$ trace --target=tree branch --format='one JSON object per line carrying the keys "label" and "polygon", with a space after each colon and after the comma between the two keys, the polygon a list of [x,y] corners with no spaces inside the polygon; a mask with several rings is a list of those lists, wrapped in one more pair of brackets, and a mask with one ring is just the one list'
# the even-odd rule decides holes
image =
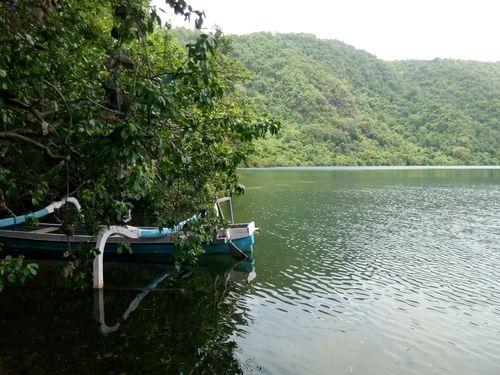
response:
{"label": "tree branch", "polygon": [[22,135],[16,133],[10,132],[0,132],[0,138],[18,140],[16,141],[21,141],[27,143],[29,143],[45,151],[46,154],[50,157],[54,159],[61,160],[66,158],[64,156],[54,155],[50,149],[46,146],[32,139]]}
{"label": "tree branch", "polygon": [[193,75],[193,73],[189,72],[177,72],[165,71],[157,73],[153,75],[140,76],[142,78],[151,80],[165,75],[170,75],[175,77],[179,77]]}
{"label": "tree branch", "polygon": [[0,97],[3,99],[4,103],[10,106],[14,107],[28,111],[34,115],[39,121],[43,123],[45,121],[44,120],[40,113],[31,105],[17,100],[4,91],[0,91]]}
{"label": "tree branch", "polygon": [[10,209],[6,204],[4,196],[2,189],[0,189],[0,210],[2,210],[6,211],[9,215],[14,216],[16,216],[15,215],[11,209],[10,211]]}

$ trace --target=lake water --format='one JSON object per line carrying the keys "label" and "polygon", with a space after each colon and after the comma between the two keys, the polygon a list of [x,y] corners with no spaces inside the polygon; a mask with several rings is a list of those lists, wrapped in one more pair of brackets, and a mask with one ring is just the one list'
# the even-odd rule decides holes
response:
{"label": "lake water", "polygon": [[[70,371],[81,373],[264,373],[324,374],[341,373],[370,374],[500,374],[500,169],[346,169],[296,169],[245,170],[241,174],[247,192],[234,203],[238,221],[255,220],[261,231],[256,239],[254,264],[255,274],[217,269],[206,270],[174,281],[165,281],[143,298],[138,307],[116,327],[137,291],[110,288],[104,292],[107,325],[117,328],[105,335],[95,316],[99,297],[93,293],[39,288],[12,288],[0,296],[0,370],[4,373],[62,373]],[[122,279],[139,289],[160,270],[118,270],[106,280],[120,285]]]}

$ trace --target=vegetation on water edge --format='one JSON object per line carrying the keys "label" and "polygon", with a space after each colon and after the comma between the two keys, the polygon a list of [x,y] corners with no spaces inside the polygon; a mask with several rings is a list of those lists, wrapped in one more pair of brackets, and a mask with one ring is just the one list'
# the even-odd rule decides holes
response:
{"label": "vegetation on water edge", "polygon": [[[257,143],[257,153],[246,163],[250,166],[375,165],[474,165],[500,164],[500,62],[493,63],[436,59],[431,61],[383,61],[368,53],[334,40],[322,40],[308,34],[286,34],[257,33],[243,36],[232,36],[233,53],[252,74],[245,87],[246,93],[258,107],[280,118],[285,126],[277,137],[270,137]],[[186,38],[186,30],[178,30],[179,34]]]}
{"label": "vegetation on water edge", "polygon": [[0,292],[4,290],[5,281],[12,284],[17,283],[24,283],[27,279],[37,275],[39,266],[35,263],[26,263],[24,256],[13,257],[8,255],[4,259],[0,259]]}
{"label": "vegetation on water edge", "polygon": [[[447,60],[386,62],[337,41],[321,40],[311,35],[258,33],[226,39],[219,30],[209,34],[162,26],[156,9],[146,0],[75,1],[35,0],[0,2],[0,179],[0,213],[3,217],[32,210],[69,194],[77,196],[84,208],[82,217],[76,217],[65,210],[59,213],[61,221],[80,224],[95,233],[101,224],[121,224],[132,211],[132,224],[170,226],[195,213],[206,213],[205,219],[185,229],[197,234],[179,245],[178,263],[192,263],[201,252],[200,242],[211,238],[219,222],[213,211],[214,197],[239,192],[237,166],[347,165],[500,164],[500,64]],[[197,29],[203,25],[204,15],[181,0],[165,0],[166,5],[177,15],[194,18]],[[265,112],[283,120],[284,130],[275,137],[265,137],[266,133],[276,134],[280,124]]]}
{"label": "vegetation on water edge", "polygon": [[[0,2],[0,9],[0,208],[2,217],[32,211],[67,195],[76,196],[82,205],[83,217],[74,217],[64,210],[58,213],[63,222],[77,223],[95,234],[100,225],[123,223],[131,211],[133,225],[171,226],[195,213],[205,213],[204,220],[184,228],[197,235],[189,237],[189,246],[179,246],[178,263],[193,262],[201,251],[201,242],[213,238],[214,230],[220,223],[213,210],[215,197],[239,192],[237,167],[245,162],[254,140],[278,129],[279,123],[255,110],[237,84],[247,77],[246,71],[229,52],[229,46],[221,32],[201,34],[185,48],[178,43],[167,25],[162,25],[156,9],[146,0],[75,1],[33,0]],[[203,25],[204,13],[193,9],[182,0],[165,0],[165,6],[175,14],[194,19],[197,29]]]}

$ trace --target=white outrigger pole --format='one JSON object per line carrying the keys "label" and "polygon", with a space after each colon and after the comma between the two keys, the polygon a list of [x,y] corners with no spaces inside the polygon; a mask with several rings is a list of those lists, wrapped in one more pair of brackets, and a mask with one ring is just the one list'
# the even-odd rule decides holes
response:
{"label": "white outrigger pole", "polygon": [[96,241],[96,248],[99,253],[95,257],[93,261],[93,289],[101,289],[104,287],[103,268],[104,249],[107,241],[110,236],[118,234],[119,235],[131,239],[135,239],[140,238],[140,229],[135,227],[127,226],[112,226],[104,228],[100,231]]}
{"label": "white outrigger pole", "polygon": [[102,228],[97,237],[96,242],[96,249],[98,253],[95,257],[93,263],[93,289],[102,289],[104,285],[103,269],[104,253],[106,243],[109,238],[114,235],[119,235],[128,239],[151,238],[161,238],[179,231],[189,222],[198,219],[198,215],[195,215],[181,222],[172,228],[158,228],[154,229],[146,228],[141,228],[127,225],[119,226],[114,225],[112,226]]}
{"label": "white outrigger pole", "polygon": [[[93,263],[93,289],[104,289],[104,278],[103,274],[104,252],[106,243],[109,238],[114,235],[118,235],[129,239],[150,238],[161,238],[174,233],[182,231],[183,227],[188,223],[199,219],[199,215],[195,215],[170,228],[143,228],[125,225],[119,226],[115,225],[102,228],[97,237],[96,242],[96,249],[98,253],[95,257]],[[228,244],[229,251],[237,261],[247,258],[247,255],[242,251],[232,242],[230,232],[227,228],[220,231],[218,238]],[[230,197],[225,197],[216,200],[216,213],[224,219],[223,211],[221,207],[221,203],[227,202],[229,206],[230,223],[234,224],[234,216]]]}

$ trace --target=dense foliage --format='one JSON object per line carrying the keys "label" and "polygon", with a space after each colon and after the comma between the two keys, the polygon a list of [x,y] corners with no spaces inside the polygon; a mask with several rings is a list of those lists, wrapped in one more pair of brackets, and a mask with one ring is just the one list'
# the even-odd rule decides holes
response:
{"label": "dense foliage", "polygon": [[247,93],[259,107],[281,118],[285,127],[278,137],[259,142],[258,152],[249,165],[265,166],[278,165],[401,165],[500,164],[500,63],[447,60],[387,62],[338,41],[317,39],[314,35],[257,33],[243,36],[233,36],[234,54],[253,74],[246,87]]}
{"label": "dense foliage", "polygon": [[[258,117],[235,84],[246,77],[246,71],[229,53],[229,45],[219,31],[201,35],[185,48],[174,39],[168,27],[161,27],[161,18],[147,0],[106,0],[78,1],[31,0],[0,2],[0,201],[1,217],[26,212],[43,206],[66,195],[76,195],[83,207],[83,225],[95,233],[101,224],[121,224],[132,213],[132,224],[151,225],[171,225],[194,213],[207,212],[205,225],[188,228],[199,234],[179,260],[190,260],[200,249],[199,242],[212,236],[216,223],[213,207],[215,197],[233,193],[239,189],[236,168],[245,161],[254,139],[277,130],[277,123],[265,117]],[[196,27],[201,27],[204,14],[191,8],[182,0],[166,0],[165,7],[176,14],[195,18]],[[71,215],[60,215],[65,221]]]}

